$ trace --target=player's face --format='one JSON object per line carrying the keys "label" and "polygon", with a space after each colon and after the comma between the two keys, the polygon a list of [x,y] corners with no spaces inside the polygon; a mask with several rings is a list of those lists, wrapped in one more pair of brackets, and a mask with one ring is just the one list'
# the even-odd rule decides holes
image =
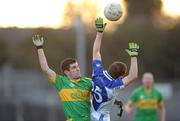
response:
{"label": "player's face", "polygon": [[148,87],[152,87],[154,80],[153,75],[148,73],[149,74],[144,74],[143,77],[142,81],[144,86]]}
{"label": "player's face", "polygon": [[69,76],[73,79],[77,79],[81,77],[81,74],[79,66],[77,62],[76,63],[70,64],[69,72]]}

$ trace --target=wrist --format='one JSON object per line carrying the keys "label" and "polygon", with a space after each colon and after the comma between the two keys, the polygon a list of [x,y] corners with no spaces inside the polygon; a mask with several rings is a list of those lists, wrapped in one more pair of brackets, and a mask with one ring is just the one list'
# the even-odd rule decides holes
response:
{"label": "wrist", "polygon": [[138,52],[137,51],[133,51],[131,50],[130,56],[133,57],[137,57],[138,56]]}
{"label": "wrist", "polygon": [[36,46],[37,50],[39,49],[43,49],[43,48],[42,44],[41,46]]}
{"label": "wrist", "polygon": [[137,56],[132,56],[131,55],[130,60],[137,60]]}
{"label": "wrist", "polygon": [[97,31],[97,35],[102,36],[103,34],[103,32],[101,32]]}
{"label": "wrist", "polygon": [[129,57],[133,58],[137,58],[137,55],[132,55]]}
{"label": "wrist", "polygon": [[98,34],[99,33],[103,33],[103,30],[101,30],[97,29]]}

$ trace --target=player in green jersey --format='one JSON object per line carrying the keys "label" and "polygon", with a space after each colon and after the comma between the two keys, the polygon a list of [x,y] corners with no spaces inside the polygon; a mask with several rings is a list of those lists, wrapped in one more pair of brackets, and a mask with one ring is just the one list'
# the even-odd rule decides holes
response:
{"label": "player in green jersey", "polygon": [[63,73],[63,75],[59,75],[49,68],[44,52],[43,47],[44,39],[38,35],[36,35],[32,38],[34,44],[37,48],[38,55],[41,68],[43,72],[47,75],[50,82],[54,85],[58,92],[59,96],[61,99],[63,104],[64,110],[67,120],[68,121],[90,121],[90,91],[92,87],[92,84],[91,79],[84,77],[81,76],[81,74],[80,69],[76,60],[74,59],[69,58],[64,60],[61,64],[61,69]]}
{"label": "player in green jersey", "polygon": [[158,121],[158,109],[160,109],[160,121],[165,121],[165,108],[162,95],[161,94],[158,90],[153,87],[154,78],[152,73],[146,72],[148,73],[144,73],[142,80],[143,86],[138,87],[140,88],[135,89],[131,95],[129,100],[125,107],[125,111],[128,113],[131,113],[133,109],[133,105],[136,104],[136,110],[135,117],[135,121]]}

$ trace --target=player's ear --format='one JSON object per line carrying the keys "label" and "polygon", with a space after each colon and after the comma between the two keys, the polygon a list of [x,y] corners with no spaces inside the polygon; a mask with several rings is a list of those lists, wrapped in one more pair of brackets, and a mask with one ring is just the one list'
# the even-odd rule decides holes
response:
{"label": "player's ear", "polygon": [[69,75],[69,71],[68,70],[64,70],[64,74],[67,75]]}

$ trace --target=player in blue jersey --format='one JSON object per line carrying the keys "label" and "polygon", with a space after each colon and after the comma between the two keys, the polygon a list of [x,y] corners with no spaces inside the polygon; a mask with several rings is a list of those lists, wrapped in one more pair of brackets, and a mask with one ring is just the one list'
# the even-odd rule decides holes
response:
{"label": "player in blue jersey", "polygon": [[129,55],[131,58],[131,63],[129,73],[126,77],[125,74],[127,69],[126,64],[123,63],[118,61],[113,63],[110,65],[108,70],[106,71],[103,66],[100,53],[101,43],[102,38],[104,29],[105,29],[106,23],[104,24],[102,18],[97,18],[95,22],[97,33],[93,48],[93,70],[92,79],[93,81],[91,111],[91,121],[110,121],[110,109],[114,103],[115,99],[115,98],[119,92],[120,89],[125,87],[130,83],[137,78],[138,71],[137,60],[136,56],[138,55],[138,51],[139,47],[136,43],[129,43],[129,49],[126,49],[126,51]]}

